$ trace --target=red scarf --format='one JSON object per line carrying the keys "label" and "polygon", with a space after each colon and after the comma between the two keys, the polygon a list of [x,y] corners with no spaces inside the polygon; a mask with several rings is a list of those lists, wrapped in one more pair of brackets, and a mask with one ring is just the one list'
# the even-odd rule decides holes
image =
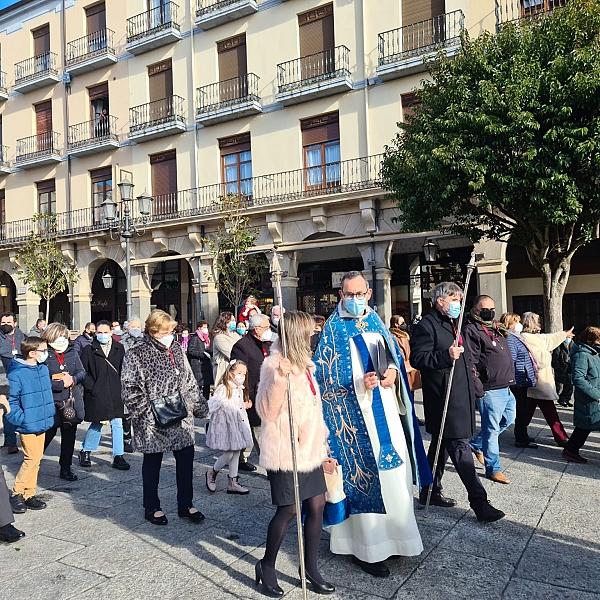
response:
{"label": "red scarf", "polygon": [[200,328],[196,331],[197,336],[203,341],[207,349],[210,347],[210,338],[208,333],[204,334]]}

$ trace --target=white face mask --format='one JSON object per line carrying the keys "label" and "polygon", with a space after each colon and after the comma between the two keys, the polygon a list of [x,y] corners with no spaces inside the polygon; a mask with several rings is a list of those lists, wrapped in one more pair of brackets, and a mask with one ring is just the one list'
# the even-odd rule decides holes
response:
{"label": "white face mask", "polygon": [[279,317],[275,317],[271,319],[274,326],[278,326],[279,322],[280,322],[280,318]]}
{"label": "white face mask", "polygon": [[130,328],[129,331],[130,335],[136,338],[141,337],[142,333],[141,328],[133,327],[135,328]]}
{"label": "white face mask", "polygon": [[520,334],[523,330],[523,325],[520,323],[516,323],[514,326],[514,331],[518,334]]}
{"label": "white face mask", "polygon": [[261,341],[266,342],[267,342],[271,341],[273,332],[269,329],[268,329],[262,333],[261,337]]}
{"label": "white face mask", "polygon": [[242,386],[245,382],[245,375],[238,374],[234,374],[234,379],[236,383],[238,386]]}
{"label": "white face mask", "polygon": [[57,339],[52,343],[50,343],[50,346],[57,351],[57,352],[62,353],[67,349],[68,345],[68,340],[64,337],[60,336],[62,337],[55,338]]}
{"label": "white face mask", "polygon": [[203,328],[202,327],[201,332],[206,335],[207,333],[208,335],[208,328]]}
{"label": "white face mask", "polygon": [[169,347],[173,344],[174,336],[171,334],[156,340],[158,341],[167,348],[171,348]]}
{"label": "white face mask", "polygon": [[47,360],[48,356],[48,351],[46,350],[42,352],[37,356],[36,357],[37,362],[40,364],[44,363]]}

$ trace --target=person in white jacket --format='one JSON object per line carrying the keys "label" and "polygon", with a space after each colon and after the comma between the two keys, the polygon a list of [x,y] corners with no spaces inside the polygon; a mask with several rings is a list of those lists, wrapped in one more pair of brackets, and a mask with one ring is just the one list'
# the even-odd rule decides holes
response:
{"label": "person in white jacket", "polygon": [[536,363],[537,378],[535,387],[528,388],[527,392],[528,398],[528,411],[525,427],[529,425],[538,406],[551,429],[555,442],[561,447],[565,447],[568,436],[561,422],[554,403],[559,398],[556,389],[553,370],[551,365],[552,357],[552,351],[567,339],[573,339],[573,328],[567,331],[561,331],[549,334],[542,334],[539,315],[532,312],[525,312],[522,316],[523,331],[522,338]]}

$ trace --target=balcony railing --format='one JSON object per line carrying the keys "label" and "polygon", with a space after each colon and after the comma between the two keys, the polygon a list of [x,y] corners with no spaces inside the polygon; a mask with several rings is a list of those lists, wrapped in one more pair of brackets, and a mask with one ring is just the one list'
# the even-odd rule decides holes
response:
{"label": "balcony railing", "polygon": [[115,54],[113,43],[114,32],[109,29],[104,29],[99,31],[92,33],[68,43],[67,48],[67,55],[66,62],[68,67],[106,53]]}
{"label": "balcony railing", "polygon": [[185,123],[184,110],[184,98],[175,95],[168,98],[162,99],[138,106],[130,108],[130,132],[142,131],[147,128],[170,123],[177,122]]}
{"label": "balcony railing", "polygon": [[[163,223],[170,220],[216,215],[220,212],[222,201],[231,192],[238,193],[248,208],[302,200],[326,195],[343,194],[350,192],[380,188],[380,171],[383,154],[329,164],[325,166],[325,177],[319,183],[311,173],[315,167],[259,176],[240,181],[238,186],[232,183],[210,185],[155,197],[150,223]],[[57,215],[59,230],[64,237],[79,235],[88,232],[108,230],[101,208],[91,207]],[[5,223],[0,244],[6,245],[18,243],[26,239],[35,226],[33,218]],[[132,212],[134,219],[141,219],[135,204]]]}
{"label": "balcony railing", "polygon": [[222,81],[202,87],[197,90],[197,96],[198,114],[210,112],[248,102],[256,102],[260,101],[258,94],[258,76],[252,73],[249,73],[242,76]]}
{"label": "balcony railing", "polygon": [[45,132],[17,140],[16,161],[19,162],[31,160],[53,154],[59,154],[59,133],[55,132]]}
{"label": "balcony railing", "polygon": [[75,149],[99,143],[110,140],[113,141],[118,141],[116,124],[117,118],[111,115],[107,115],[104,117],[99,117],[93,120],[70,126],[68,134],[68,149]]}
{"label": "balcony railing", "polygon": [[180,32],[180,27],[177,21],[177,17],[178,5],[172,2],[167,3],[127,19],[127,43],[131,43],[156,34],[164,30],[172,28]]}
{"label": "balcony railing", "polygon": [[197,0],[197,4],[196,17],[198,18],[215,11],[238,4],[242,1],[240,0]]}
{"label": "balcony railing", "polygon": [[350,76],[349,58],[350,50],[345,46],[339,46],[316,54],[278,64],[278,73],[279,93],[287,92],[331,79]]}
{"label": "balcony railing", "polygon": [[379,66],[390,64],[412,57],[428,53],[437,49],[458,44],[460,40],[460,35],[464,27],[464,13],[460,10],[444,14],[413,24],[379,34],[378,38],[379,54]]}
{"label": "balcony railing", "polygon": [[534,18],[539,15],[550,12],[556,8],[564,7],[568,0],[495,0],[495,8],[497,28],[505,23],[525,19]]}
{"label": "balcony railing", "polygon": [[15,64],[15,86],[26,81],[46,75],[51,75],[58,76],[57,61],[57,54],[50,52],[30,58]]}

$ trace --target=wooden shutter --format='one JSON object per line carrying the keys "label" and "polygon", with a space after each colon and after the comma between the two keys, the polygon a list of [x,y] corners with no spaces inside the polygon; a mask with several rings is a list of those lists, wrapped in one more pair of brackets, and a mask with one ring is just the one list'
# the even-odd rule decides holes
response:
{"label": "wooden shutter", "polygon": [[340,139],[339,124],[339,114],[336,112],[322,115],[302,120],[301,125],[303,148],[311,145],[330,142]]}
{"label": "wooden shutter", "polygon": [[42,103],[35,105],[36,121],[36,134],[42,134],[52,132],[52,110],[51,101],[47,101]]}
{"label": "wooden shutter", "polygon": [[[0,113],[0,146],[2,146],[3,136],[3,127],[2,116]],[[6,157],[2,157],[2,160],[6,160]],[[1,152],[1,147],[0,150]]]}
{"label": "wooden shutter", "polygon": [[90,179],[92,183],[95,183],[103,181],[112,180],[112,166],[97,169],[90,171]]}
{"label": "wooden shutter", "polygon": [[219,68],[219,80],[222,81],[239,77],[247,73],[246,36],[242,34],[217,43],[218,60]]}
{"label": "wooden shutter", "polygon": [[88,92],[90,101],[101,99],[108,97],[108,81],[103,83],[99,84],[92,87],[88,88]]}
{"label": "wooden shutter", "polygon": [[49,25],[45,25],[33,31],[32,32],[33,39],[34,43],[34,56],[40,56],[46,54],[50,52],[50,34]]}
{"label": "wooden shutter", "polygon": [[436,17],[445,13],[445,0],[402,0],[402,26],[410,25]]}
{"label": "wooden shutter", "polygon": [[4,225],[6,222],[6,210],[5,193],[5,189],[0,189],[0,224]]}
{"label": "wooden shutter", "polygon": [[176,150],[171,150],[150,156],[152,184],[152,194],[154,198],[153,207],[153,214],[168,214],[177,211],[177,181]]}
{"label": "wooden shutter", "polygon": [[335,47],[334,34],[333,4],[329,4],[307,12],[298,15],[299,32],[300,42],[300,56],[303,57],[316,54],[324,51],[331,50]]}
{"label": "wooden shutter", "polygon": [[158,63],[148,66],[150,102],[154,102],[161,99],[170,98],[173,94],[172,65],[171,58]]}
{"label": "wooden shutter", "polygon": [[38,193],[48,192],[52,192],[55,191],[55,180],[53,179],[49,179],[51,180],[46,180],[38,182],[36,182],[37,189]]}
{"label": "wooden shutter", "polygon": [[85,9],[86,13],[86,23],[88,35],[102,31],[106,29],[106,17],[105,2],[101,3]]}
{"label": "wooden shutter", "polygon": [[402,114],[402,120],[405,124],[407,121],[407,115],[414,115],[414,106],[420,103],[414,93],[401,94]]}
{"label": "wooden shutter", "polygon": [[251,149],[251,143],[250,132],[220,139],[218,141],[221,156],[248,151]]}

